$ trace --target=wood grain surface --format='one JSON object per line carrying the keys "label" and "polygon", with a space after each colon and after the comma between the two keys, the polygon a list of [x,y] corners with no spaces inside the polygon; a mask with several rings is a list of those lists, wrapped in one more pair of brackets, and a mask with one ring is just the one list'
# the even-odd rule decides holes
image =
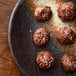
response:
{"label": "wood grain surface", "polygon": [[13,9],[17,1],[18,0],[0,0],[0,76],[24,76],[22,74],[15,63],[10,52],[8,44],[8,25],[10,16]]}

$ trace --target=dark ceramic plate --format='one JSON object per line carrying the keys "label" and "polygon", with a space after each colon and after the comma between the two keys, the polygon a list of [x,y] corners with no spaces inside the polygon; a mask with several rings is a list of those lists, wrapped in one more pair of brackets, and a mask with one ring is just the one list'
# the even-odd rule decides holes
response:
{"label": "dark ceramic plate", "polygon": [[[24,76],[76,76],[76,73],[68,73],[64,72],[60,64],[59,63],[60,57],[64,54],[60,51],[61,49],[56,45],[55,40],[56,40],[55,37],[51,37],[50,40],[50,41],[47,47],[43,48],[41,47],[37,47],[33,42],[33,34],[36,29],[40,27],[44,27],[45,29],[44,23],[40,23],[36,21],[35,20],[33,14],[30,13],[32,13],[30,9],[31,6],[29,5],[27,1],[29,0],[19,0],[14,9],[11,16],[9,26],[8,35],[9,45],[13,56],[17,64],[21,70],[23,72]],[[41,70],[37,65],[35,61],[37,55],[37,51],[38,52],[42,50],[48,50],[52,52],[55,56],[57,60],[57,62],[56,66],[52,69],[45,70]],[[73,1],[75,0],[71,0]]]}

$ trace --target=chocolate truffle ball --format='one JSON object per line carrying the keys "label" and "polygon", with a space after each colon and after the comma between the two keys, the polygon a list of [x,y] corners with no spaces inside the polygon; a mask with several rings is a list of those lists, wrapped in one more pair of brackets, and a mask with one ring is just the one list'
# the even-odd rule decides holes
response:
{"label": "chocolate truffle ball", "polygon": [[52,14],[51,7],[47,6],[39,6],[35,8],[34,15],[35,19],[40,22],[44,22],[49,20],[52,16]]}
{"label": "chocolate truffle ball", "polygon": [[42,69],[46,69],[54,67],[56,63],[55,57],[54,56],[51,52],[47,51],[41,51],[37,56],[37,57],[36,61],[40,68]]}
{"label": "chocolate truffle ball", "polygon": [[50,35],[48,31],[44,28],[40,28],[36,30],[34,34],[33,39],[34,43],[38,46],[46,46],[48,43],[50,39]]}
{"label": "chocolate truffle ball", "polygon": [[68,27],[61,27],[58,32],[57,35],[57,39],[60,44],[65,45],[73,44],[76,38],[76,35],[73,31],[73,30]]}
{"label": "chocolate truffle ball", "polygon": [[61,19],[63,21],[69,21],[73,20],[76,16],[76,9],[73,3],[74,2],[65,2],[67,3],[63,3],[59,6],[58,11],[58,15]]}
{"label": "chocolate truffle ball", "polygon": [[71,56],[67,54],[65,54],[65,55],[61,57],[61,62],[63,69],[67,72],[72,72],[76,71],[76,58],[73,56]]}

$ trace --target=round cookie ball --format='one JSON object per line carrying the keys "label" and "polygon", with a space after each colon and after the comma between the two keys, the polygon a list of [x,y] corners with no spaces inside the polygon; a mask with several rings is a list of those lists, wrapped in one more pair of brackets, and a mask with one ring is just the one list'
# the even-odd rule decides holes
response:
{"label": "round cookie ball", "polygon": [[76,71],[76,58],[73,56],[71,56],[67,54],[65,54],[65,55],[61,57],[61,64],[63,68],[66,72],[72,72]]}
{"label": "round cookie ball", "polygon": [[47,6],[39,6],[35,8],[34,15],[35,19],[40,22],[44,22],[49,20],[52,16],[52,14],[51,7]]}
{"label": "round cookie ball", "polygon": [[41,51],[37,56],[37,57],[36,61],[40,68],[42,69],[46,69],[54,67],[56,63],[56,60],[54,56],[51,52],[47,51]]}
{"label": "round cookie ball", "polygon": [[44,28],[40,28],[36,30],[34,34],[33,39],[34,43],[38,46],[46,46],[48,43],[50,39],[50,35],[48,31]]}
{"label": "round cookie ball", "polygon": [[61,27],[58,32],[56,38],[57,36],[57,39],[60,44],[65,45],[73,44],[76,38],[76,35],[73,31],[73,30],[68,27]]}
{"label": "round cookie ball", "polygon": [[58,15],[61,19],[63,21],[72,21],[76,16],[76,10],[75,6],[73,2],[65,2],[67,3],[63,3],[59,6],[58,11]]}

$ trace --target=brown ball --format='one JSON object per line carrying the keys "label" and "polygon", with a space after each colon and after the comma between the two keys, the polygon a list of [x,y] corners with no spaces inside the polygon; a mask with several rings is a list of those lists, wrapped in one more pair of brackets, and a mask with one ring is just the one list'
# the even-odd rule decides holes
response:
{"label": "brown ball", "polygon": [[73,56],[71,56],[67,54],[65,54],[65,55],[61,57],[61,62],[63,69],[67,72],[72,72],[76,71],[76,58]]}
{"label": "brown ball", "polygon": [[73,30],[68,27],[61,27],[58,32],[57,35],[57,39],[60,44],[65,45],[73,44],[76,38],[76,35],[73,31]]}
{"label": "brown ball", "polygon": [[47,6],[39,6],[35,8],[34,15],[35,19],[40,22],[44,22],[49,20],[52,16],[52,14],[51,7]]}
{"label": "brown ball", "polygon": [[36,61],[40,68],[43,69],[47,69],[51,67],[54,67],[56,63],[55,57],[54,56],[51,52],[47,51],[41,51],[37,56],[37,57]]}
{"label": "brown ball", "polygon": [[46,46],[48,43],[50,39],[50,35],[48,31],[44,28],[40,28],[36,30],[34,34],[33,39],[34,43],[38,46]]}
{"label": "brown ball", "polygon": [[69,21],[73,20],[76,16],[76,9],[73,3],[74,2],[65,2],[67,3],[63,3],[59,6],[58,11],[58,15],[62,20],[63,21]]}

